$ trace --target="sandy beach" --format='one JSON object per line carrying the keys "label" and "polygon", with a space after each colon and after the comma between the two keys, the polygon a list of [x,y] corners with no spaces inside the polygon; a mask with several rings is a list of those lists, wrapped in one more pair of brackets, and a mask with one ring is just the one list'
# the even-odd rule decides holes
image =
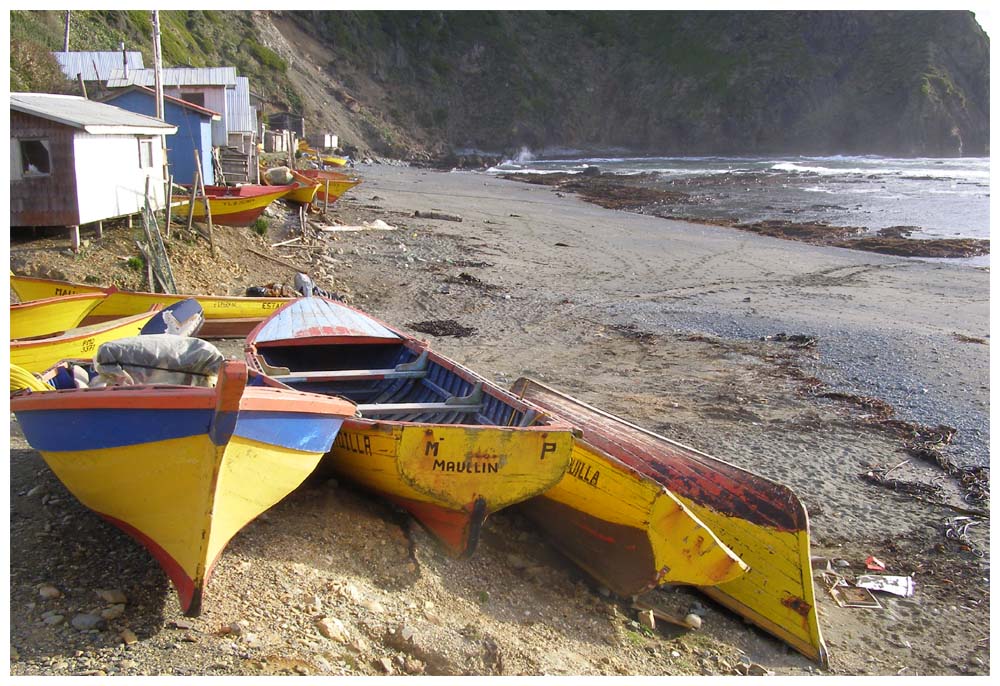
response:
{"label": "sandy beach", "polygon": [[[938,464],[904,449],[933,433],[955,435],[937,453],[957,468],[989,467],[989,269],[956,262],[901,258],[757,236],[727,228],[679,222],[600,208],[571,195],[473,172],[438,172],[391,165],[362,165],[365,182],[330,213],[346,224],[378,218],[397,228],[388,231],[322,232],[274,254],[297,264],[320,264],[350,289],[354,306],[430,341],[434,348],[505,387],[521,376],[533,377],[611,413],[790,487],[809,509],[820,623],[835,675],[989,674],[989,508]],[[701,632],[638,634],[627,600],[608,597],[536,535],[515,510],[492,518],[475,558],[461,562],[442,557],[429,537],[365,494],[325,481],[310,482],[234,538],[215,571],[207,613],[195,620],[181,620],[162,573],[139,547],[74,502],[11,424],[11,662],[13,674],[275,674],[733,674],[749,663],[786,676],[825,673],[794,651],[689,589],[664,589],[654,593],[682,617],[696,602],[705,613]],[[909,598],[881,595],[882,609],[840,608],[828,594],[820,573],[862,574],[871,555],[887,563],[887,573],[912,576],[917,592]],[[56,608],[68,617],[99,602],[94,588],[122,587],[130,599],[123,618],[94,634],[44,622],[40,613]],[[315,596],[347,625],[351,640],[342,643],[317,635],[308,601]],[[455,323],[472,331],[465,336],[429,335],[433,323]],[[895,490],[862,478],[892,468]],[[40,583],[64,589],[59,601],[38,598]],[[140,639],[125,647],[117,635],[123,621]],[[274,278],[290,284],[294,272],[274,263]],[[458,215],[461,221],[414,217],[414,212]],[[218,628],[244,621],[241,635]],[[219,347],[240,355],[239,340]]]}

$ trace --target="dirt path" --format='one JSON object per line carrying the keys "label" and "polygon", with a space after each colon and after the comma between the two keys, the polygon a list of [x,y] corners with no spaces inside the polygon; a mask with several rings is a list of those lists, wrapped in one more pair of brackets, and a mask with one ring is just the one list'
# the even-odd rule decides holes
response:
{"label": "dirt path", "polygon": [[[367,167],[363,184],[336,211],[343,224],[381,217],[397,230],[327,233],[276,252],[282,259],[323,264],[327,278],[318,285],[347,289],[354,305],[431,341],[435,348],[504,386],[530,375],[611,412],[792,487],[809,509],[817,574],[827,565],[845,575],[860,574],[869,554],[886,561],[890,573],[913,574],[917,593],[910,599],[882,596],[882,610],[839,608],[816,580],[820,619],[834,674],[988,674],[988,520],[974,519],[968,545],[947,536],[947,522],[975,507],[938,467],[903,453],[901,438],[855,404],[821,396],[834,387],[860,395],[879,390],[906,421],[960,428],[946,454],[961,465],[988,464],[988,271],[792,243],[607,210],[547,190],[469,173],[440,173],[393,167]],[[807,660],[691,590],[657,590],[657,601],[681,617],[693,608],[704,615],[702,631],[640,630],[628,601],[607,596],[538,536],[515,509],[489,519],[481,547],[470,561],[447,560],[425,534],[378,500],[318,476],[235,537],[217,567],[203,617],[184,621],[160,570],[139,547],[78,505],[25,445],[12,421],[11,632],[14,674],[276,674],[734,674],[757,668],[791,676],[819,673]],[[119,588],[129,597],[123,613],[92,634],[67,625],[75,613],[102,608],[96,589]],[[923,500],[870,484],[858,475],[906,461],[892,476],[941,487]],[[782,332],[817,337],[813,347],[760,338]],[[460,214],[462,222],[413,218],[414,210]],[[418,332],[435,328],[473,331],[459,338]],[[42,583],[60,588],[60,599],[39,597]],[[291,283],[292,272],[272,263],[274,279]],[[316,621],[337,627],[332,639],[321,634]],[[120,634],[127,627],[139,640],[125,647]],[[47,624],[53,610],[66,620]],[[238,354],[238,341],[222,347]]]}

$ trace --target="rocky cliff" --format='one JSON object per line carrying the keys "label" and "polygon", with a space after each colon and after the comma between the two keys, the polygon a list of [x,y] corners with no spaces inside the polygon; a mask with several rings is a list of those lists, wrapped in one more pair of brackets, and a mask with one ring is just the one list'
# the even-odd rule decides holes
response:
{"label": "rocky cliff", "polygon": [[[989,39],[967,11],[833,12],[829,11],[673,12],[604,12],[572,11],[506,12],[273,11],[269,12],[164,12],[168,58],[188,55],[187,63],[239,62],[274,105],[303,109],[309,129],[337,132],[345,142],[383,154],[417,157],[470,149],[499,153],[530,149],[624,150],[660,154],[760,154],[777,153],[918,155],[941,156],[989,154]],[[129,22],[103,11],[97,14],[127,30]],[[12,15],[12,37],[18,23]]]}

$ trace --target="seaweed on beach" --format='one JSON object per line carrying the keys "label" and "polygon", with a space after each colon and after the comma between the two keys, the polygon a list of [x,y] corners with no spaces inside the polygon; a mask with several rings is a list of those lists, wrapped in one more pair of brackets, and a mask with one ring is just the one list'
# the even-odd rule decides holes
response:
{"label": "seaweed on beach", "polygon": [[990,254],[990,241],[985,239],[960,238],[946,239],[914,239],[910,238],[873,236],[857,238],[830,243],[836,247],[840,247],[892,255],[909,257],[956,258],[967,258]]}
{"label": "seaweed on beach", "polygon": [[470,336],[476,333],[476,329],[471,327],[464,326],[453,320],[428,320],[409,324],[407,326],[416,331],[442,337],[445,336],[451,336],[460,338]]}

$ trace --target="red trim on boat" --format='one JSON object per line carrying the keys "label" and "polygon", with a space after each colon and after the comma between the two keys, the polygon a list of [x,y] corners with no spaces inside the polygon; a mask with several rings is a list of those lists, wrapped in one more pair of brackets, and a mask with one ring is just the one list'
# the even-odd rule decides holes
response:
{"label": "red trim on boat", "polygon": [[[207,572],[201,583],[197,584],[181,567],[178,562],[155,541],[134,527],[123,521],[108,515],[98,512],[99,515],[129,535],[145,547],[156,560],[173,584],[178,595],[181,607],[185,614],[192,613],[190,617],[196,615],[200,610],[200,598],[211,574]],[[198,607],[194,607],[193,602],[196,590],[198,594]]]}

